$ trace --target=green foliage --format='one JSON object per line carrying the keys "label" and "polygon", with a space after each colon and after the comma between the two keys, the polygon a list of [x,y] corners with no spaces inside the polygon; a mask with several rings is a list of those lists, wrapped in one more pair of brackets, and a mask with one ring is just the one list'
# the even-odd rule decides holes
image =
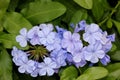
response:
{"label": "green foliage", "polygon": [[[3,45],[5,48],[12,48],[13,47],[12,40],[9,39],[15,39],[12,37],[12,35],[9,34],[6,34],[6,33],[0,33],[1,38],[0,38],[0,42],[2,42]],[[11,38],[12,37],[12,38]]]}
{"label": "green foliage", "polygon": [[120,78],[120,63],[114,63],[116,64],[111,64],[107,66],[107,68],[109,72],[108,76],[103,80],[110,80],[108,79],[115,80],[119,80]]}
{"label": "green foliage", "polygon": [[0,20],[1,20],[5,13],[8,7],[10,0],[0,0]]}
{"label": "green foliage", "polygon": [[8,14],[7,12],[4,18],[4,22],[3,23],[4,27],[9,33],[18,34],[21,28],[25,28],[30,29],[32,27],[31,23],[26,20],[22,15],[16,12],[9,12]]}
{"label": "green foliage", "polygon": [[120,4],[119,7],[118,7],[116,12],[115,15],[117,21],[120,21]]}
{"label": "green foliage", "polygon": [[1,47],[0,48],[0,80],[9,80],[7,79],[12,80],[13,80],[12,77],[12,61],[9,54],[7,52],[5,48]]}
{"label": "green foliage", "polygon": [[88,9],[92,9],[93,4],[93,0],[74,0],[77,4],[84,8]]}
{"label": "green foliage", "polygon": [[73,80],[78,76],[78,72],[76,68],[72,66],[68,67],[64,70],[60,76],[60,80]]}
{"label": "green foliage", "polygon": [[8,11],[15,11],[16,7],[17,8],[19,0],[10,0],[10,5],[8,7]]}
{"label": "green foliage", "polygon": [[2,19],[4,15],[5,14],[9,4],[10,0],[0,0],[0,31],[4,30],[3,29],[2,23]]}
{"label": "green foliage", "polygon": [[82,75],[79,75],[81,76],[76,79],[79,80],[94,80],[102,78],[106,76],[107,76],[108,72],[107,69],[106,69],[103,67],[90,67],[92,68],[88,68]]}
{"label": "green foliage", "polygon": [[116,27],[120,35],[120,22],[113,20],[112,20]]}
{"label": "green foliage", "polygon": [[92,13],[93,15],[97,21],[100,20],[104,13],[104,9],[103,6],[100,5],[103,5],[102,0],[93,0],[93,4]]}
{"label": "green foliage", "polygon": [[36,24],[40,24],[41,23],[50,21],[60,16],[65,13],[66,9],[67,8],[63,7],[65,6],[57,2],[49,2],[45,3],[37,2],[33,2],[29,4],[29,6],[23,9],[22,10],[21,12],[25,17],[26,18],[33,24],[35,25]]}
{"label": "green foliage", "polygon": [[111,19],[108,19],[107,23],[107,27],[110,28],[112,28],[113,24]]}
{"label": "green foliage", "polygon": [[113,52],[115,53],[111,55],[111,58],[116,61],[120,61],[120,50],[115,51],[117,52]]}
{"label": "green foliage", "polygon": [[83,9],[82,11],[82,9],[77,11],[76,11],[71,19],[70,24],[72,24],[76,25],[79,21],[84,20],[86,20],[88,15],[87,16],[87,11]]}

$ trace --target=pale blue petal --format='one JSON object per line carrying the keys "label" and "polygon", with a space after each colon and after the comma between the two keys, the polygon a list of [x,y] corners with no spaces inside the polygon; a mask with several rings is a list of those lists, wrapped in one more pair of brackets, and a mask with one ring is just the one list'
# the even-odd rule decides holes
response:
{"label": "pale blue petal", "polygon": [[52,62],[48,65],[52,68],[56,68],[57,64],[54,62]]}
{"label": "pale blue petal", "polygon": [[21,47],[26,47],[27,45],[27,41],[22,41],[19,43]]}
{"label": "pale blue petal", "polygon": [[79,42],[74,42],[75,49],[78,51],[82,49],[83,45],[81,42],[82,41],[77,41]]}
{"label": "pale blue petal", "polygon": [[95,49],[96,51],[102,49],[102,46],[100,42],[96,42],[98,43],[95,43],[94,47],[94,51]]}
{"label": "pale blue petal", "polygon": [[80,35],[77,33],[73,33],[72,38],[72,39],[76,41],[80,40]]}
{"label": "pale blue petal", "polygon": [[16,36],[16,41],[19,42],[23,41],[24,40],[24,36],[20,35]]}
{"label": "pale blue petal", "polygon": [[73,52],[74,48],[75,48],[73,44],[72,43],[68,45],[67,50],[69,52]]}
{"label": "pale blue petal", "polygon": [[45,36],[43,32],[41,31],[39,31],[38,34],[39,37],[41,38]]}
{"label": "pale blue petal", "polygon": [[47,42],[46,38],[40,38],[39,41],[40,43],[45,45],[47,43],[46,40]]}
{"label": "pale blue petal", "polygon": [[49,35],[50,31],[51,32],[50,28],[46,27],[41,31],[43,32],[45,36]]}
{"label": "pale blue petal", "polygon": [[27,34],[27,29],[26,28],[22,28],[20,31],[20,34],[24,36],[28,35]]}
{"label": "pale blue petal", "polygon": [[24,66],[20,66],[18,69],[19,72],[21,73],[25,73],[25,67]]}
{"label": "pale blue petal", "polygon": [[111,34],[113,35],[108,35],[107,38],[111,40],[113,43],[115,40],[115,34]]}
{"label": "pale blue petal", "polygon": [[38,64],[39,69],[40,68],[44,68],[46,66],[45,63],[41,62],[42,63]]}
{"label": "pale blue petal", "polygon": [[47,57],[45,58],[44,59],[45,64],[49,64],[48,65],[52,62],[51,58]]}
{"label": "pale blue petal", "polygon": [[28,31],[27,36],[27,37],[31,39],[32,38],[33,38],[36,33],[37,33],[39,29],[38,26],[34,26],[33,28]]}
{"label": "pale blue petal", "polygon": [[43,29],[48,26],[45,24],[40,24],[39,27],[41,29]]}
{"label": "pale blue petal", "polygon": [[93,24],[89,24],[91,25],[87,28],[89,28],[88,31],[91,32],[95,32],[99,30],[99,26],[97,24],[91,23]]}
{"label": "pale blue petal", "polygon": [[69,43],[68,42],[70,41],[63,39],[61,43],[61,46],[64,48],[68,47]]}
{"label": "pale blue petal", "polygon": [[81,55],[79,54],[75,54],[77,55],[73,56],[73,61],[77,63],[81,61]]}
{"label": "pale blue petal", "polygon": [[18,59],[14,57],[13,59],[12,59],[14,63],[18,66],[20,66],[24,64],[24,62],[20,59]]}
{"label": "pale blue petal", "polygon": [[52,44],[56,41],[55,40],[51,38],[48,38],[46,39],[48,44]]}
{"label": "pale blue petal", "polygon": [[18,51],[18,49],[14,46],[12,51],[11,52],[12,56],[15,56]]}
{"label": "pale blue petal", "polygon": [[19,35],[16,37],[16,41],[19,42],[20,46],[23,47],[27,46],[27,41],[24,36]]}
{"label": "pale blue petal", "polygon": [[29,60],[28,63],[30,66],[34,66],[35,64],[36,63],[32,60]]}
{"label": "pale blue petal", "polygon": [[63,36],[64,38],[69,40],[70,38],[71,40],[72,35],[70,31],[67,31],[63,33]]}
{"label": "pale blue petal", "polygon": [[53,25],[51,24],[47,24],[47,26],[51,32],[53,29]]}
{"label": "pale blue petal", "polygon": [[97,63],[99,60],[97,57],[93,56],[90,61],[90,62],[95,63]]}
{"label": "pale blue petal", "polygon": [[84,33],[83,35],[83,39],[88,42],[91,37],[92,36],[88,33]]}
{"label": "pale blue petal", "polygon": [[108,65],[106,64],[110,62],[110,56],[106,55],[105,56],[105,57],[100,60],[103,65]]}
{"label": "pale blue petal", "polygon": [[96,53],[96,57],[100,58],[101,59],[105,56],[105,52],[103,50],[100,50],[95,52]]}
{"label": "pale blue petal", "polygon": [[47,71],[46,73],[46,68],[42,68],[41,70],[40,68],[39,75],[42,76],[46,75]]}
{"label": "pale blue petal", "polygon": [[39,39],[40,38],[34,38],[30,40],[30,43],[33,45],[40,44]]}
{"label": "pale blue petal", "polygon": [[54,46],[52,45],[47,45],[46,49],[50,51],[54,49]]}
{"label": "pale blue petal", "polygon": [[85,50],[84,54],[84,58],[89,61],[92,59],[93,55],[91,52],[86,52]]}
{"label": "pale blue petal", "polygon": [[101,40],[102,36],[103,35],[99,32],[97,32],[93,34],[93,37],[97,40]]}
{"label": "pale blue petal", "polygon": [[30,75],[33,77],[37,77],[39,73],[39,71],[40,69],[36,67],[36,68]]}
{"label": "pale blue petal", "polygon": [[47,68],[47,74],[48,76],[52,76],[54,74],[54,70],[50,68]]}

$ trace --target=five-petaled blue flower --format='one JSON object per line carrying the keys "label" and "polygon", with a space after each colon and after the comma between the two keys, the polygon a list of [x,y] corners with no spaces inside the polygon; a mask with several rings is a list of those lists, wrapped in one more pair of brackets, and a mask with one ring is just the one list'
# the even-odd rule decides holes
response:
{"label": "five-petaled blue flower", "polygon": [[22,47],[26,47],[27,45],[27,30],[28,29],[24,28],[20,30],[20,35],[16,36],[16,41],[19,42],[20,46]]}
{"label": "five-petaled blue flower", "polygon": [[80,39],[80,35],[77,33],[73,33],[73,34],[69,31],[67,31],[63,33],[63,38],[61,43],[62,47],[67,49],[68,52],[73,53],[75,51],[79,51],[83,46],[83,45]]}
{"label": "five-petaled blue flower", "polygon": [[46,75],[50,76],[54,74],[55,72],[54,68],[55,69],[57,65],[54,61],[53,62],[51,58],[47,57],[45,59],[44,57],[44,62],[42,62],[37,66],[40,68],[39,75],[43,76]]}
{"label": "five-petaled blue flower", "polygon": [[102,59],[105,55],[105,53],[102,49],[102,45],[98,43],[95,43],[97,44],[87,46],[86,48],[85,46],[84,55],[84,56],[86,60],[91,62],[92,63],[96,63],[100,60],[98,59]]}
{"label": "five-petaled blue flower", "polygon": [[50,25],[50,28],[49,25],[44,25],[44,28],[40,27],[42,28],[41,32],[40,30],[38,34],[40,38],[39,41],[40,43],[44,45],[53,44],[54,42],[55,37],[56,33],[51,31],[54,29],[51,27],[54,27]]}
{"label": "five-petaled blue flower", "polygon": [[95,44],[96,42],[96,40],[100,40],[102,36],[101,30],[100,29],[98,25],[96,24],[92,24],[94,23],[91,24],[86,26],[85,29],[85,33],[83,35],[83,39],[90,44]]}
{"label": "five-petaled blue flower", "polygon": [[27,38],[29,39],[31,44],[33,45],[42,44],[39,42],[40,36],[39,38],[38,34],[40,30],[38,29],[41,29],[37,26],[34,26],[33,28],[28,31]]}

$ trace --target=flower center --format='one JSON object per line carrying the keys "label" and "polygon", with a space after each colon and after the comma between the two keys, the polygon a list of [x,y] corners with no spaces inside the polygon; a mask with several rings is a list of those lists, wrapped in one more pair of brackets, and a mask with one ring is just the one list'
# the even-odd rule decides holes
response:
{"label": "flower center", "polygon": [[43,60],[43,57],[48,55],[48,50],[43,46],[35,46],[31,48],[33,49],[29,51],[30,55],[30,59],[31,58],[35,60],[40,61],[42,58]]}

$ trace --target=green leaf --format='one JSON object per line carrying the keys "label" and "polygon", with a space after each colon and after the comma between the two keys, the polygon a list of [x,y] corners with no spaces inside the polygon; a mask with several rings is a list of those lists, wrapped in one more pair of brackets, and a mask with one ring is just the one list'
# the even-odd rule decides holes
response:
{"label": "green leaf", "polygon": [[70,23],[71,25],[71,23],[75,25],[80,21],[82,20],[86,20],[87,18],[87,11],[83,9],[76,11],[71,20]]}
{"label": "green leaf", "polygon": [[60,80],[71,80],[75,79],[78,75],[78,72],[76,68],[72,66],[71,66],[67,68],[61,73]]}
{"label": "green leaf", "polygon": [[0,20],[1,20],[5,13],[8,7],[10,0],[0,0]]}
{"label": "green leaf", "polygon": [[113,42],[111,50],[109,51],[111,52],[115,52],[113,51],[117,50],[117,47]]}
{"label": "green leaf", "polygon": [[107,76],[108,72],[107,69],[106,69],[103,67],[90,67],[92,68],[88,68],[84,73],[92,76],[94,80],[95,79],[99,79],[104,77]]}
{"label": "green leaf", "polygon": [[5,28],[9,33],[18,34],[20,30],[20,29],[25,28],[29,29],[33,26],[29,23],[31,22],[29,22],[20,14],[16,12],[10,12],[6,14],[4,18],[4,21],[3,25]]}
{"label": "green leaf", "polygon": [[65,13],[66,9],[64,5],[63,5],[58,2],[51,2],[45,3],[37,2],[33,2],[29,4],[29,6],[23,9],[22,9],[21,13],[33,24],[35,25],[36,24],[40,24],[41,23],[50,21],[60,16]]}
{"label": "green leaf", "polygon": [[112,20],[115,25],[115,26],[117,29],[120,35],[120,22],[113,20]]}
{"label": "green leaf", "polygon": [[111,19],[108,19],[107,23],[107,27],[109,28],[113,28],[112,27],[113,24]]}
{"label": "green leaf", "polygon": [[91,75],[85,74],[83,74],[79,76],[76,80],[94,80],[92,76],[91,78]]}
{"label": "green leaf", "polygon": [[[76,5],[76,3],[72,0],[56,0],[54,1],[58,1],[64,5],[65,5],[65,6],[67,9],[66,13],[62,16],[58,18],[62,18],[61,20],[62,24],[61,22],[62,25],[60,26],[64,27],[64,28],[69,26],[71,19],[75,12],[81,9],[82,8],[78,5]],[[66,25],[67,25],[67,26],[66,27]]]}
{"label": "green leaf", "polygon": [[112,72],[116,70],[120,69],[120,63],[113,63],[115,64],[111,64],[106,67],[110,73],[111,72]]}
{"label": "green leaf", "polygon": [[0,31],[3,31],[3,27],[1,23],[0,24]]}
{"label": "green leaf", "polygon": [[[83,76],[77,79],[80,80],[86,80],[84,79],[88,80],[93,80],[100,79],[106,76],[107,76],[108,72],[107,69],[106,69],[103,67],[90,67],[92,68],[88,68],[81,76]],[[81,79],[82,77],[83,79]]]}
{"label": "green leaf", "polygon": [[1,52],[0,53],[0,80],[9,80],[7,79],[12,80],[13,80],[12,77],[12,62],[10,57],[6,50],[4,48],[0,47]]}
{"label": "green leaf", "polygon": [[102,0],[93,0],[93,2],[92,13],[96,20],[99,21],[100,19],[100,17],[101,19],[104,13],[104,9],[102,5],[101,7],[102,3]]}
{"label": "green leaf", "polygon": [[10,35],[4,34],[6,33],[1,32],[0,35],[0,42],[2,42],[3,46],[6,48],[12,48],[13,44],[12,46],[12,43],[10,39],[14,38]]}
{"label": "green leaf", "polygon": [[120,79],[120,69],[117,70],[113,72],[109,73],[108,78],[110,76],[111,78],[111,76],[117,79]]}
{"label": "green leaf", "polygon": [[52,0],[34,0],[42,3],[52,2]]}
{"label": "green leaf", "polygon": [[107,77],[109,76],[106,77],[102,79],[99,80],[116,80],[116,78],[112,76]]}
{"label": "green leaf", "polygon": [[92,9],[93,4],[93,0],[74,0],[77,4],[84,8],[88,9]]}
{"label": "green leaf", "polygon": [[8,11],[15,11],[15,10],[18,5],[19,0],[10,0],[10,3],[8,7]]}
{"label": "green leaf", "polygon": [[[120,78],[120,63],[113,63],[115,64],[111,64],[106,67],[108,69],[109,73],[107,77],[106,76],[107,80],[108,80],[110,79],[108,78],[113,78],[113,80],[117,80],[118,79],[119,80]],[[112,79],[111,79],[111,80],[112,80]]]}
{"label": "green leaf", "polygon": [[18,10],[19,8],[20,10],[28,6],[29,4],[30,3],[36,1],[34,0],[19,0],[18,6]]}
{"label": "green leaf", "polygon": [[120,4],[116,11],[115,16],[117,21],[120,21]]}
{"label": "green leaf", "polygon": [[117,51],[113,53],[115,54],[111,55],[111,59],[116,61],[120,61],[120,50]]}

